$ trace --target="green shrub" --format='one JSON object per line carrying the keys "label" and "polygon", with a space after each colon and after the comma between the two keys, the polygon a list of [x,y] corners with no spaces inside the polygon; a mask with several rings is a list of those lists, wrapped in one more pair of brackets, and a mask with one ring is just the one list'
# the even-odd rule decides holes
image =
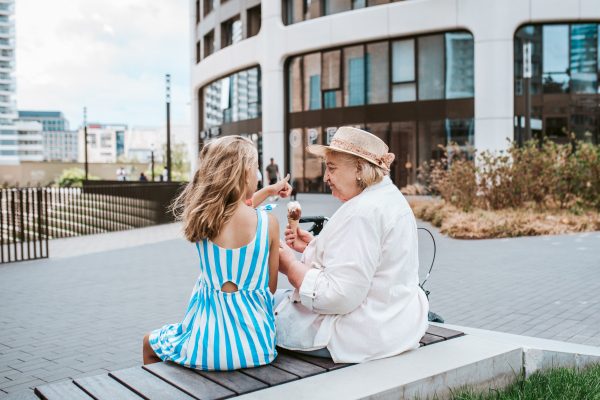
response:
{"label": "green shrub", "polygon": [[[84,169],[73,167],[75,168],[64,169],[61,175],[56,182],[56,186],[61,187],[82,187],[82,181],[85,180],[85,171]],[[99,177],[88,174],[88,180],[99,180]]]}
{"label": "green shrub", "polygon": [[585,141],[576,141],[573,136],[571,144],[560,145],[548,140],[541,142],[533,139],[520,148],[514,142],[507,151],[484,151],[480,153],[471,148],[464,150],[454,143],[445,148],[445,157],[438,161],[433,160],[419,168],[421,181],[425,182],[432,191],[454,206],[466,212],[474,208],[498,210],[508,208],[522,207],[532,203],[540,207],[581,209],[590,207],[600,211],[600,147]]}

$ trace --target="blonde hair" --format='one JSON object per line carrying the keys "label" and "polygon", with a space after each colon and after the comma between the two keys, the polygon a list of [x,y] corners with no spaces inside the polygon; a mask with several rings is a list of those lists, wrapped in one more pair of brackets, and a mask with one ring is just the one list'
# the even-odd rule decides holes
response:
{"label": "blonde hair", "polygon": [[230,220],[236,209],[240,200],[244,199],[246,194],[246,176],[258,156],[254,143],[249,139],[238,136],[227,136],[205,145],[200,152],[197,169],[192,180],[174,202],[172,208],[178,220],[182,222],[182,230],[185,238],[189,241],[195,243],[207,238],[211,240],[218,236],[225,224]]}
{"label": "blonde hair", "polygon": [[362,190],[366,189],[366,188],[382,181],[385,175],[389,175],[389,172],[370,162],[362,158],[352,154],[336,151],[330,148],[325,148],[325,157],[332,156],[336,159],[352,166],[356,166],[360,180],[357,180],[357,186]]}

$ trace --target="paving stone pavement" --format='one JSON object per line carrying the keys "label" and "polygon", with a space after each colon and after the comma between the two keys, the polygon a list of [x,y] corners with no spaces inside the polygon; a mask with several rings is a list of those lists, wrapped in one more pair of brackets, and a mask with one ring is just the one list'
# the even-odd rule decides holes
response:
{"label": "paving stone pavement", "polygon": [[[122,232],[51,241],[50,259],[17,263],[0,266],[0,397],[46,383],[99,374],[142,364],[141,341],[145,333],[169,323],[179,322],[183,316],[195,281],[199,273],[196,248],[177,236],[179,225],[172,225]],[[591,345],[600,347],[600,232],[559,236],[471,241],[455,240],[440,235],[426,223],[419,222],[419,226],[428,227],[435,236],[438,251],[433,272],[426,286],[431,292],[431,310],[443,316],[448,323]],[[332,215],[341,203],[328,195],[298,195],[305,215]],[[428,234],[419,230],[421,277],[426,276],[433,248]],[[286,221],[285,200],[279,200],[280,206],[273,211],[280,221],[282,232]],[[284,276],[280,275],[279,287],[290,287]]]}

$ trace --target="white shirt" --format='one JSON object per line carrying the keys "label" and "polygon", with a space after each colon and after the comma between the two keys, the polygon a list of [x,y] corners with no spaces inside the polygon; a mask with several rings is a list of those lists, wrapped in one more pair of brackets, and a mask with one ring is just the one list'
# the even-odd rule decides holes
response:
{"label": "white shirt", "polygon": [[396,355],[419,346],[419,340],[427,330],[429,305],[425,294],[418,286],[418,245],[416,221],[408,203],[388,176],[383,181],[368,188],[345,204],[334,214],[319,236],[310,243],[303,254],[302,262],[312,268],[306,274],[300,288],[281,302],[276,311],[277,345],[293,350],[312,350],[327,347],[335,362],[357,363]]}
{"label": "white shirt", "polygon": [[123,168],[119,168],[116,172],[117,176],[119,181],[124,181],[126,176],[126,172]]}

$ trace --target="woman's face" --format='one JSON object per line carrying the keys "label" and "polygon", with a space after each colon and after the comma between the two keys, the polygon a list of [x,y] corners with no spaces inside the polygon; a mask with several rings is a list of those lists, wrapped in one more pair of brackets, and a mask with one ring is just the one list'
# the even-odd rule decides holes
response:
{"label": "woman's face", "polygon": [[345,202],[360,194],[362,190],[358,187],[357,180],[358,171],[356,166],[343,161],[338,158],[335,153],[333,153],[326,156],[326,169],[324,177],[324,181],[329,184],[332,191],[333,196]]}
{"label": "woman's face", "polygon": [[247,176],[246,195],[246,200],[252,199],[253,196],[257,189],[258,185],[258,157],[256,157],[249,171]]}

